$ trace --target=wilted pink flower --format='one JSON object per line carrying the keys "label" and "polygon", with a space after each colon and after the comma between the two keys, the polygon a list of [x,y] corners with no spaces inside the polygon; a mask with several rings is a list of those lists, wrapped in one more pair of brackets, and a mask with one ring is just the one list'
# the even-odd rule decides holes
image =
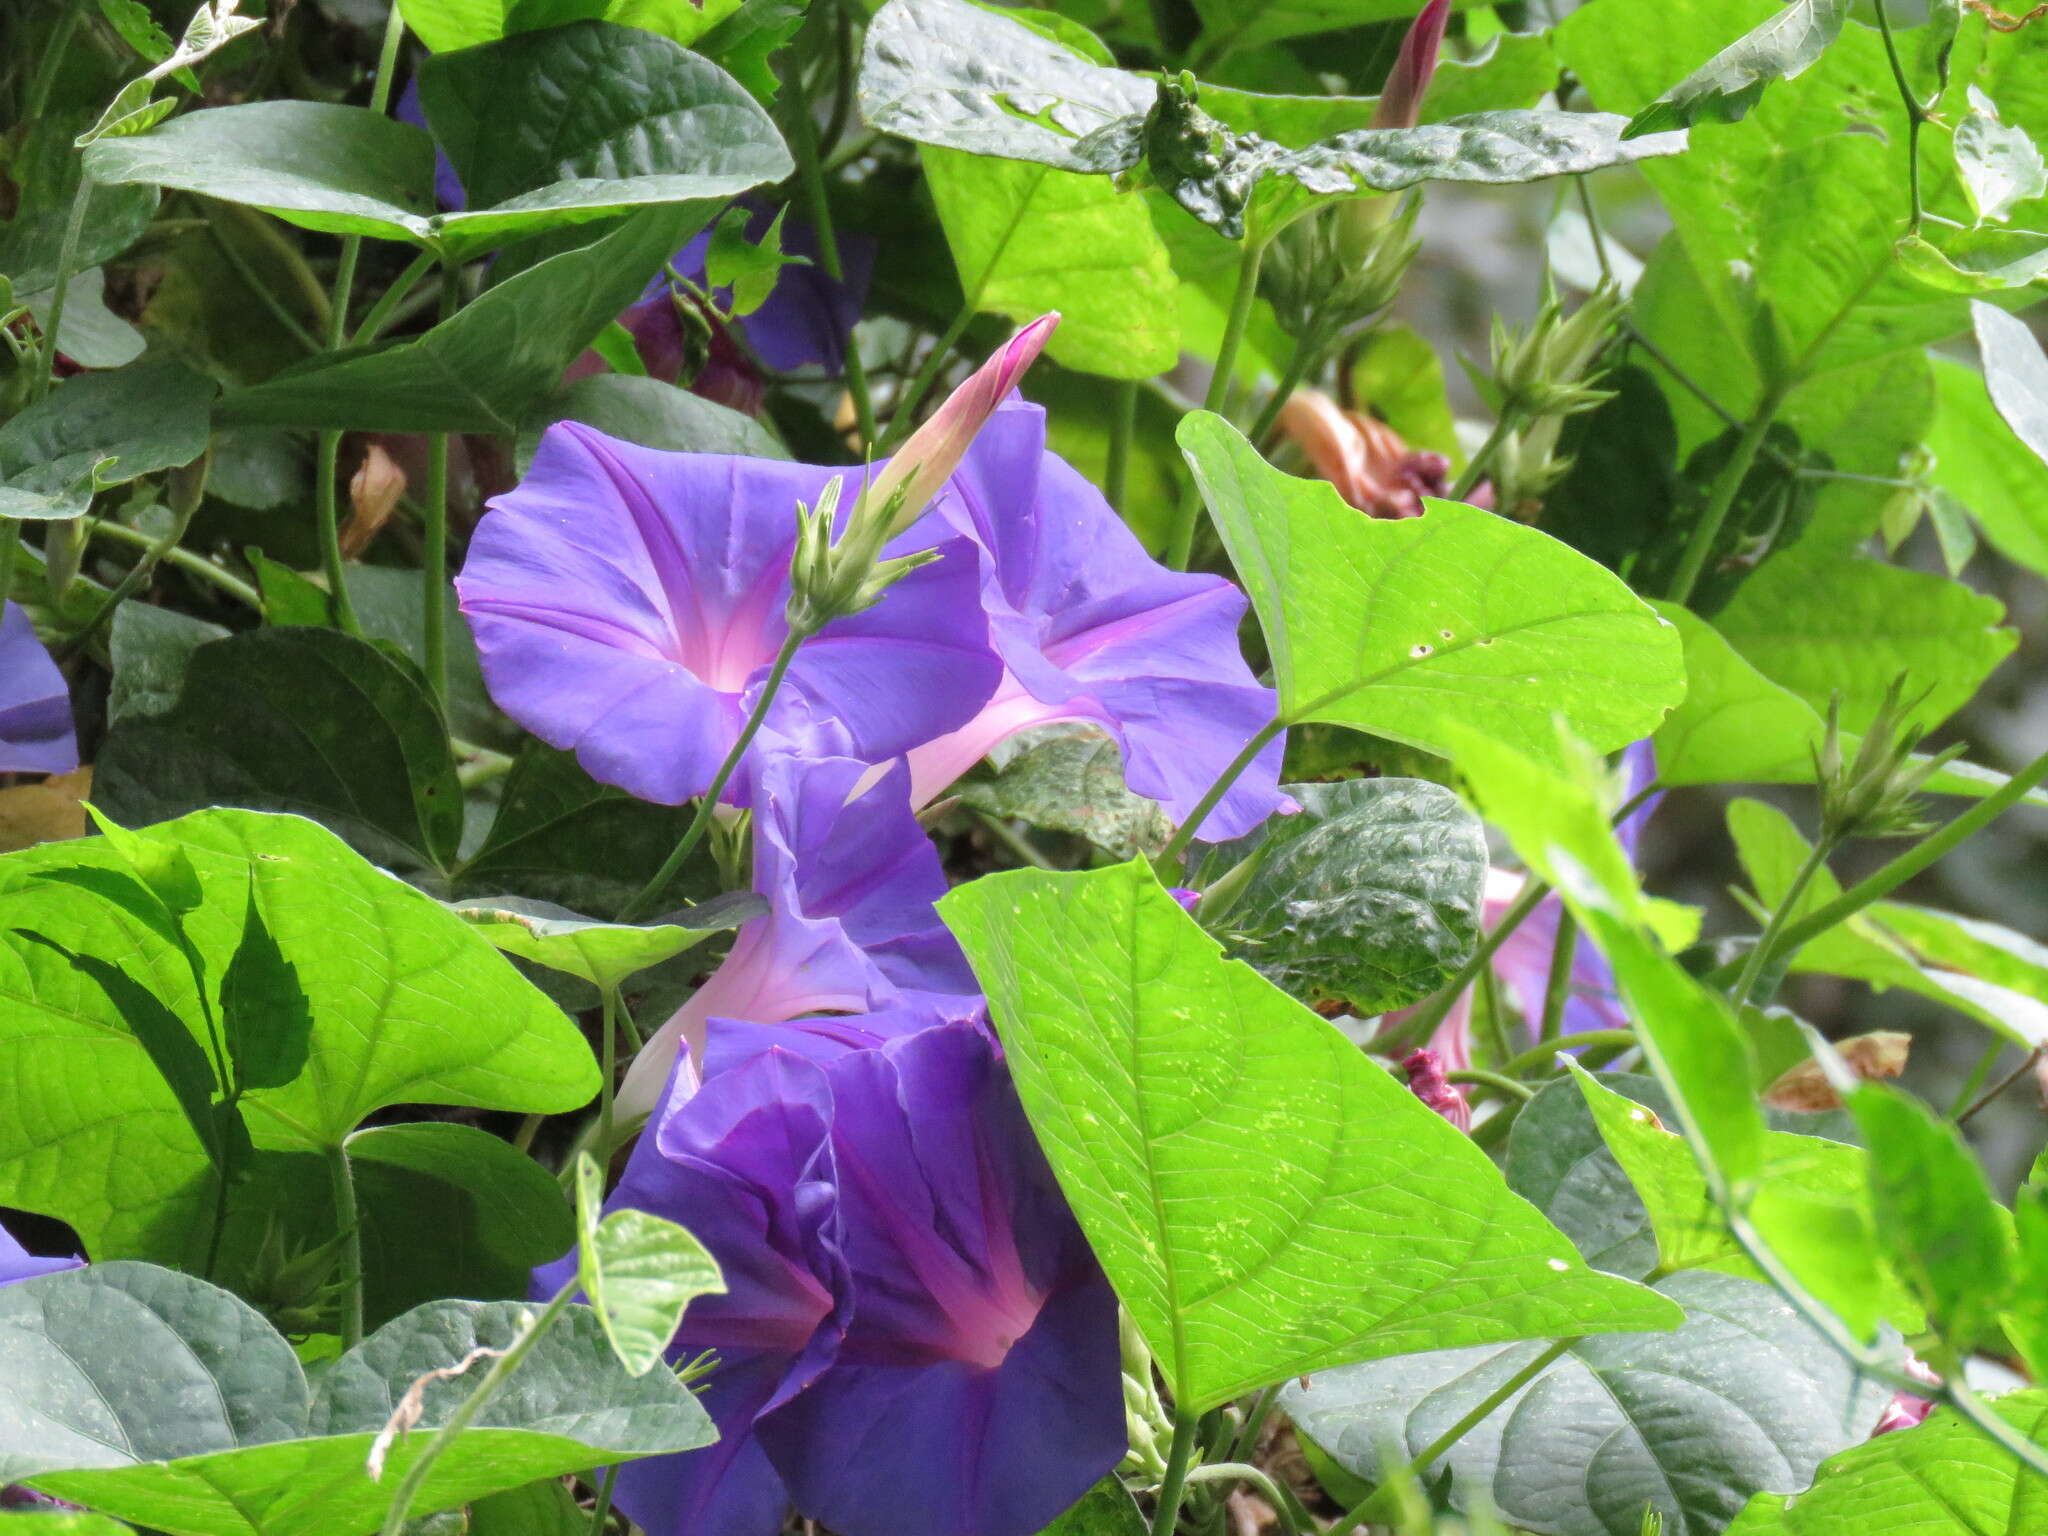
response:
{"label": "wilted pink flower", "polygon": [[1451,8],[1451,0],[1430,0],[1405,37],[1395,63],[1384,84],[1371,124],[1373,128],[1413,128],[1419,121],[1421,104],[1435,72]]}
{"label": "wilted pink flower", "polygon": [[[1322,392],[1301,388],[1290,397],[1279,415],[1279,430],[1302,450],[1318,476],[1330,482],[1350,505],[1371,515],[1388,518],[1419,516],[1423,497],[1446,497],[1450,486],[1450,461],[1441,453],[1412,449],[1390,426],[1367,413],[1344,410]],[[1473,505],[1490,506],[1490,488],[1484,487],[1469,498]]]}
{"label": "wilted pink flower", "polygon": [[915,431],[866,490],[865,498],[877,507],[887,506],[894,495],[902,497],[893,514],[891,534],[905,531],[955,472],[976,436],[1038,356],[1061,318],[1056,311],[1034,321],[998,350]]}
{"label": "wilted pink flower", "polygon": [[1469,1131],[1471,1126],[1470,1106],[1459,1088],[1448,1080],[1444,1062],[1436,1051],[1422,1047],[1403,1059],[1402,1065],[1408,1076],[1409,1086],[1419,1100],[1462,1131]]}
{"label": "wilted pink flower", "polygon": [[[1898,1430],[1916,1427],[1926,1419],[1934,1405],[1932,1399],[1900,1390],[1884,1410],[1872,1431],[1871,1438]],[[1906,1363],[1907,1373],[1915,1379],[1937,1388],[1941,1386],[1941,1378],[1927,1365],[1909,1352]]]}

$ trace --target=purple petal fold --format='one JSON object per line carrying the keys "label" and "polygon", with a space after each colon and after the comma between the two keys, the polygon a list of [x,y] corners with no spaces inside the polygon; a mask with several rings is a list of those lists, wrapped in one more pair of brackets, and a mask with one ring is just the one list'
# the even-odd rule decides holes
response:
{"label": "purple petal fold", "polygon": [[0,1227],[0,1287],[41,1275],[81,1267],[83,1261],[77,1258],[44,1258],[31,1255],[4,1227]]}
{"label": "purple petal fold", "polygon": [[24,609],[14,603],[0,605],[0,773],[62,774],[78,768],[79,760],[67,685],[58,668],[40,642]]}

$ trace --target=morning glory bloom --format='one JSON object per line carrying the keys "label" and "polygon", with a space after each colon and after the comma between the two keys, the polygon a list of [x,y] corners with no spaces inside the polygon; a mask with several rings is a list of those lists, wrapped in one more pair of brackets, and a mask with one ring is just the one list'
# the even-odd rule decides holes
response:
{"label": "morning glory bloom", "polygon": [[937,852],[909,808],[907,772],[900,763],[876,776],[861,762],[770,751],[754,774],[754,887],[769,902],[769,911],[742,926],[721,965],[636,1055],[618,1094],[619,1113],[626,1118],[650,1112],[682,1046],[691,1062],[707,1064],[707,1025],[716,1018],[771,1028],[813,1015],[831,1015],[788,1045],[806,1053],[877,1042],[949,1018],[972,1017],[981,1007],[971,969],[933,907],[948,886]]}
{"label": "morning glory bloom", "polygon": [[0,773],[61,774],[77,769],[79,760],[66,682],[37,637],[26,612],[15,603],[0,604]]}
{"label": "morning glory bloom", "polygon": [[772,1049],[709,1077],[691,1098],[672,1093],[653,1135],[643,1137],[611,1206],[638,1205],[687,1225],[725,1268],[730,1294],[693,1302],[670,1358],[718,1350],[705,1401],[725,1437],[717,1447],[630,1465],[620,1478],[618,1503],[651,1536],[774,1536],[786,1502],[841,1536],[1033,1536],[1118,1463],[1126,1449],[1115,1299],[1037,1147],[991,1039],[973,1024],[950,1024],[844,1055],[824,1066]]}
{"label": "morning glory bloom", "polygon": [[[675,805],[704,793],[736,739],[783,642],[799,502],[813,505],[835,477],[858,478],[860,471],[639,447],[573,422],[548,428],[525,480],[490,503],[457,584],[494,700],[516,721],[557,748],[572,751],[592,777],[650,801]],[[833,620],[800,647],[769,716],[770,729],[874,763],[968,723],[1002,676],[977,599],[979,579],[973,545],[956,538],[938,545],[940,558],[906,575],[873,608]],[[913,533],[884,553],[903,554],[933,546]]]}
{"label": "morning glory bloom", "polygon": [[[1176,820],[1184,819],[1227,764],[1276,713],[1276,695],[1256,683],[1240,652],[1236,633],[1248,603],[1240,590],[1219,576],[1175,573],[1152,559],[1094,486],[1045,447],[1043,409],[1015,400],[995,412],[934,504],[934,515],[974,539],[982,554],[982,598],[1004,669],[999,688],[970,723],[910,753],[913,803],[924,805],[1008,736],[1050,722],[1085,721],[1099,725],[1119,744],[1130,789],[1160,802]],[[1276,787],[1283,746],[1276,739],[1204,821],[1201,836],[1219,841],[1247,834],[1287,802]]]}
{"label": "morning glory bloom", "polygon": [[[692,1452],[630,1463],[621,1471],[616,1502],[650,1536],[773,1536],[789,1503],[786,1487],[751,1431],[757,1419],[778,1409],[817,1378],[836,1356],[850,1308],[850,1287],[841,1253],[831,1133],[834,1100],[822,1069],[789,1053],[771,1049],[695,1088],[687,1062],[677,1064],[677,1087],[637,1144],[606,1209],[639,1208],[683,1224],[704,1243],[720,1265],[727,1291],[692,1302],[667,1356],[677,1366],[715,1349],[717,1361],[700,1399],[721,1432],[717,1443]],[[537,1274],[535,1293],[553,1294],[575,1273],[574,1254]]]}

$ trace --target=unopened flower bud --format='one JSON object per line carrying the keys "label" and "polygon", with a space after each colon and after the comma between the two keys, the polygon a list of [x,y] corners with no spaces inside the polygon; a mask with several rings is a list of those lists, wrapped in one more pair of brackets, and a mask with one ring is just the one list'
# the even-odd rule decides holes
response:
{"label": "unopened flower bud", "polygon": [[1576,414],[1610,399],[1610,392],[1589,387],[1594,365],[1624,304],[1618,288],[1603,284],[1569,318],[1553,293],[1526,330],[1515,332],[1496,319],[1491,338],[1492,381],[1501,398],[1501,408],[1533,416]]}
{"label": "unopened flower bud", "polygon": [[[1396,296],[1421,243],[1413,234],[1417,202],[1389,197],[1347,200],[1287,226],[1270,244],[1261,271],[1261,290],[1273,305],[1283,330],[1318,346],[1387,306]],[[1359,217],[1360,209],[1376,210],[1370,220]]]}
{"label": "unopened flower bud", "polygon": [[816,633],[832,620],[871,608],[892,584],[918,567],[940,557],[935,549],[889,559],[879,557],[889,537],[893,499],[864,496],[857,503],[842,536],[834,538],[843,480],[835,476],[825,487],[814,507],[797,506],[798,536],[792,558],[791,593],[784,613],[791,630],[806,636]]}
{"label": "unopened flower bud", "polygon": [[1435,1050],[1424,1048],[1413,1052],[1401,1061],[1411,1090],[1424,1104],[1461,1130],[1469,1131],[1471,1126],[1470,1106],[1459,1088],[1448,1080],[1441,1056]]}
{"label": "unopened flower bud", "polygon": [[1834,842],[1861,837],[1916,836],[1931,829],[1914,797],[1929,779],[1962,751],[1962,743],[1918,762],[1912,756],[1924,732],[1909,716],[1924,696],[1903,700],[1904,675],[1895,678],[1851,757],[1845,759],[1840,721],[1840,695],[1831,700],[1823,742],[1814,751],[1816,781],[1821,795],[1822,837]]}
{"label": "unopened flower bud", "polygon": [[1407,32],[1394,64],[1384,84],[1370,126],[1374,128],[1412,128],[1419,122],[1421,105],[1436,70],[1451,7],[1450,0],[1430,0]]}
{"label": "unopened flower bud", "polygon": [[1054,311],[1026,326],[965,381],[905,443],[865,491],[861,503],[892,508],[886,534],[900,533],[911,525],[952,475],[977,434],[1041,352],[1060,318]]}

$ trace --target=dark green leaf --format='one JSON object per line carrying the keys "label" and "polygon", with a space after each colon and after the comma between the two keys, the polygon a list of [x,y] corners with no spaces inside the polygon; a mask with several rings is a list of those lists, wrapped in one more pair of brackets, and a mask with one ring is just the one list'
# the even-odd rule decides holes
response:
{"label": "dark green leaf", "polygon": [[593,243],[556,254],[501,282],[423,337],[379,350],[352,352],[306,364],[260,385],[228,394],[218,407],[221,422],[411,432],[514,433],[539,401],[558,387],[564,369],[617,314],[638,298],[646,283],[715,210],[715,204],[696,203],[641,209]]}
{"label": "dark green leaf", "polygon": [[[1866,1436],[1890,1397],[1889,1388],[1865,1378],[1767,1286],[1710,1272],[1690,1272],[1657,1281],[1656,1290],[1685,1308],[1685,1323],[1671,1334],[1612,1334],[1584,1340],[1456,1443],[1436,1468],[1449,1471],[1451,1502],[1468,1510],[1484,1499],[1507,1522],[1554,1536],[1634,1536],[1646,1505],[1661,1511],[1667,1533],[1720,1531],[1758,1489],[1798,1492],[1823,1460]],[[1280,1403],[1299,1426],[1348,1471],[1376,1480],[1383,1446],[1414,1456],[1542,1350],[1539,1341],[1447,1352],[1329,1370],[1283,1391]]]}
{"label": "dark green leaf", "polygon": [[1797,77],[1823,54],[1840,34],[1851,0],[1793,0],[1784,8],[1720,52],[1630,120],[1626,131],[1631,137],[1685,126],[1702,120],[1730,122],[1741,119],[1771,82]]}
{"label": "dark green leaf", "polygon": [[564,420],[584,423],[612,436],[645,446],[680,452],[728,454],[754,458],[787,460],[790,452],[756,419],[658,379],[605,372],[580,378],[544,401],[518,434],[517,457],[521,468],[530,463],[545,427]]}
{"label": "dark green leaf", "polygon": [[148,132],[99,139],[86,150],[86,170],[98,182],[174,188],[264,209],[306,229],[426,243],[434,238],[433,142],[423,130],[361,107],[306,101],[267,101],[183,113]]}
{"label": "dark green leaf", "polygon": [[452,865],[462,830],[462,800],[440,715],[415,672],[372,645],[334,630],[286,626],[242,634],[203,647],[192,655],[178,704],[166,713],[117,725],[100,753],[98,791],[109,810],[129,821],[155,821],[213,804],[295,812],[328,823],[381,862],[434,869]]}
{"label": "dark green leaf", "polygon": [[113,370],[83,374],[66,382],[0,427],[0,515],[34,519],[78,516],[86,512],[95,491],[190,462],[205,452],[209,433],[209,407],[217,388],[213,381],[175,362],[155,358]]}
{"label": "dark green leaf", "polygon": [[1019,819],[1037,827],[1080,835],[1119,859],[1160,850],[1171,835],[1173,826],[1158,803],[1129,791],[1124,779],[1121,751],[1095,727],[1059,725],[1046,728],[1010,745],[1018,749],[959,783],[955,791],[964,803],[991,816]]}
{"label": "dark green leaf", "polygon": [[1229,962],[1140,862],[1086,873],[1011,871],[956,888],[940,905],[986,990],[1028,1114],[1091,1242],[1187,1412],[1200,1412],[1256,1387],[1334,1363],[1513,1338],[1668,1326],[1677,1309],[1630,1283],[1585,1270],[1564,1236],[1509,1190],[1481,1151],[1328,1025],[1239,963]]}
{"label": "dark green leaf", "polygon": [[258,901],[252,870],[242,936],[220,982],[220,1005],[226,1047],[238,1089],[282,1088],[292,1082],[305,1067],[313,1022],[309,1003],[293,965],[283,955],[268,928]]}
{"label": "dark green leaf", "polygon": [[1229,951],[1302,1001],[1341,1000],[1362,1017],[1406,1006],[1445,985],[1470,956],[1477,941],[1488,854],[1483,826],[1449,789],[1423,780],[1385,778],[1287,786],[1303,811],[1274,821],[1250,882],[1227,913]]}
{"label": "dark green leaf", "polygon": [[133,602],[120,605],[110,623],[109,646],[113,675],[108,704],[110,726],[131,716],[140,717],[162,713],[174,707],[193,653],[210,641],[226,637],[226,629],[165,607]]}
{"label": "dark green leaf", "polygon": [[[0,271],[11,279],[18,302],[48,292],[55,287],[58,263],[81,173],[81,160],[72,143],[91,118],[53,110],[27,127],[10,160],[9,175],[20,195],[8,221],[0,226]],[[70,262],[72,276],[101,265],[124,252],[140,238],[156,211],[160,195],[155,187],[95,185],[89,195],[88,211]]]}
{"label": "dark green leaf", "polygon": [[463,179],[471,210],[442,217],[438,233],[466,254],[565,223],[602,217],[638,205],[722,199],[788,175],[794,167],[771,120],[751,95],[715,64],[648,30],[593,20],[518,35],[429,59],[420,71],[420,100],[437,141]]}

